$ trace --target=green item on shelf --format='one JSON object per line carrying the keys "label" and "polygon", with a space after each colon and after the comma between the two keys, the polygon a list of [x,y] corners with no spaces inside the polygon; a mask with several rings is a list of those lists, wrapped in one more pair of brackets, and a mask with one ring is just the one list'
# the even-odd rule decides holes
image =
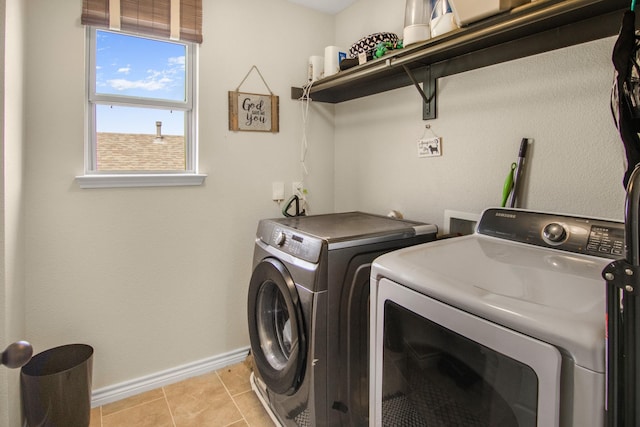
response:
{"label": "green item on shelf", "polygon": [[381,58],[389,49],[393,49],[393,44],[389,42],[382,42],[377,44],[376,49],[374,53],[374,57],[377,58]]}
{"label": "green item on shelf", "polygon": [[503,188],[502,198],[502,202],[501,207],[505,207],[509,196],[513,188],[513,184],[514,172],[517,166],[517,163],[512,163],[508,174],[505,180]]}

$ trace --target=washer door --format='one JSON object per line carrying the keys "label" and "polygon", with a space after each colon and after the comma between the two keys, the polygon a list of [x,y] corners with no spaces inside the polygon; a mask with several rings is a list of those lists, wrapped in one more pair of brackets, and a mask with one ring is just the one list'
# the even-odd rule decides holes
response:
{"label": "washer door", "polygon": [[254,270],[249,286],[248,309],[250,341],[256,367],[262,379],[270,390],[281,395],[291,395],[297,390],[303,378],[306,355],[306,349],[301,306],[295,284],[288,270],[278,259],[266,258],[258,264]]}

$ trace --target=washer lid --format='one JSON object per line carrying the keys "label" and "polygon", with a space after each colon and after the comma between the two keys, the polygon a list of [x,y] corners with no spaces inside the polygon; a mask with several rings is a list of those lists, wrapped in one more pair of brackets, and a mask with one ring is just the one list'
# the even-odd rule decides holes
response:
{"label": "washer lid", "polygon": [[565,252],[475,234],[468,236],[439,241],[403,249],[378,257],[372,267],[372,278],[377,281],[381,277],[385,277],[431,297],[481,317],[564,349],[580,366],[603,373],[605,366],[605,283],[600,274],[610,261],[602,258]]}

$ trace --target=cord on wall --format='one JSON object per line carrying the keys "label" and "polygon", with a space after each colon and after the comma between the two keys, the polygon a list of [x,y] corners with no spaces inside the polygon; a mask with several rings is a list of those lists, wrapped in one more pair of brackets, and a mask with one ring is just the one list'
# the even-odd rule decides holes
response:
{"label": "cord on wall", "polygon": [[302,171],[303,177],[302,175],[303,180],[309,173],[306,163],[306,155],[308,150],[307,129],[308,120],[309,112],[309,108],[311,101],[310,93],[313,82],[310,82],[303,90],[302,101],[301,106],[302,118],[302,122],[303,126],[302,129],[301,152],[301,159],[300,159]]}
{"label": "cord on wall", "polygon": [[306,199],[307,190],[306,190],[305,185],[306,177],[310,174],[307,166],[306,159],[308,148],[307,129],[309,113],[309,108],[311,101],[310,92],[314,81],[310,81],[308,85],[304,87],[301,99],[302,127],[300,162],[302,177],[300,185],[302,189],[302,194],[299,195],[302,203],[302,209],[308,211],[308,205]]}

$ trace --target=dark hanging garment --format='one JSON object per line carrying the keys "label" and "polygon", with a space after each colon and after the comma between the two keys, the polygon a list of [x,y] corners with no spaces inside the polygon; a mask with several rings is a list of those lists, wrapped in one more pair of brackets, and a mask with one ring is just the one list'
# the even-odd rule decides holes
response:
{"label": "dark hanging garment", "polygon": [[624,145],[627,163],[623,183],[626,189],[631,174],[635,167],[640,161],[640,138],[638,134],[640,130],[640,91],[639,40],[635,30],[635,12],[630,10],[625,12],[619,36],[614,47],[612,59],[615,70],[615,76],[612,94],[611,105],[614,118]]}
{"label": "dark hanging garment", "polygon": [[638,134],[640,130],[640,40],[635,29],[635,0],[632,0],[631,10],[625,12],[619,36],[615,44],[612,58],[615,70],[611,102],[612,113],[623,143],[627,162],[623,183],[627,192],[625,211],[625,258],[613,262],[604,269],[603,276],[606,281],[607,367],[606,427],[637,427],[640,422],[640,313],[640,169],[640,138]]}

